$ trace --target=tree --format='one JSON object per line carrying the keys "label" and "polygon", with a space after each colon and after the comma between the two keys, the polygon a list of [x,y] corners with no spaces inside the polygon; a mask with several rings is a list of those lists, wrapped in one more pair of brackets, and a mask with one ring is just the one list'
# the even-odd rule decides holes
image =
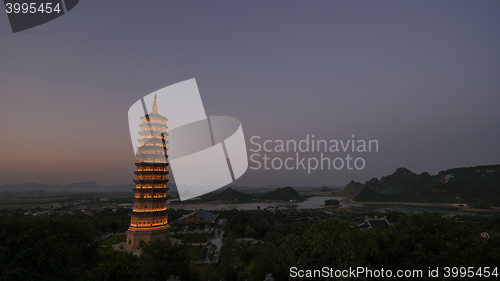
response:
{"label": "tree", "polygon": [[223,242],[220,252],[219,256],[221,264],[227,265],[230,266],[237,266],[239,262],[238,253],[237,255],[236,248],[240,246],[239,245],[234,238],[226,238],[222,240]]}
{"label": "tree", "polygon": [[377,254],[378,248],[375,241],[369,232],[363,231],[356,226],[336,218],[323,220],[311,227],[307,232],[305,236],[310,241],[309,246],[311,250],[311,258],[314,262],[313,268],[320,268],[327,264],[331,267],[341,269],[351,268],[365,266],[369,266],[369,258]]}
{"label": "tree", "polygon": [[138,267],[137,276],[142,280],[162,280],[171,275],[180,276],[182,280],[191,280],[191,275],[190,260],[186,255],[187,251],[186,247],[190,246],[176,244],[172,245],[169,240],[156,240],[145,244],[142,248],[142,253],[138,260]]}
{"label": "tree", "polygon": [[[369,266],[369,258],[377,253],[377,246],[374,240],[368,232],[363,232],[359,228],[339,219],[336,218],[323,220],[313,225],[304,233],[300,235],[293,233],[286,236],[278,241],[276,262],[278,263],[282,274],[283,270],[289,271],[290,267],[295,267],[303,269],[319,269],[327,265],[332,268],[343,269],[352,268],[360,266]],[[296,277],[289,280],[302,280],[306,277]],[[335,278],[330,278],[329,280],[335,280]]]}
{"label": "tree", "polygon": [[245,234],[244,232],[245,237],[249,237],[254,238],[256,235],[257,234],[255,229],[252,226],[248,225],[247,225],[245,229]]}
{"label": "tree", "polygon": [[[425,271],[429,268],[452,266],[457,267],[481,267],[500,264],[500,257],[496,249],[498,245],[495,239],[485,239],[480,236],[480,231],[476,230],[475,225],[470,223],[458,223],[450,219],[443,219],[439,213],[429,213],[425,212],[421,214],[411,214],[406,217],[401,217],[398,223],[392,224],[390,228],[384,231],[375,230],[373,234],[379,246],[380,254],[372,260],[372,264],[377,268],[396,270],[404,268],[419,269]],[[466,280],[475,280],[473,277]]]}
{"label": "tree", "polygon": [[88,280],[104,281],[121,280],[125,281],[133,278],[137,269],[137,257],[130,253],[125,252],[121,251],[116,251],[111,247],[104,247],[99,250],[99,263],[89,271],[88,276]]}
{"label": "tree", "polygon": [[330,199],[332,200],[327,200],[325,201],[325,205],[334,206],[339,206],[340,202],[339,201],[335,199]]}
{"label": "tree", "polygon": [[93,230],[88,222],[77,220],[67,216],[54,217],[28,217],[21,215],[10,215],[8,216],[0,216],[0,224],[3,228],[0,232],[0,270],[2,274],[2,280],[80,280],[85,278],[80,274],[90,268],[96,261],[98,247]]}
{"label": "tree", "polygon": [[[293,234],[289,234],[277,242],[279,243],[275,252],[277,266],[280,271],[289,271],[290,267],[305,268],[311,268],[313,262],[312,259],[313,250],[310,246],[310,240],[304,236]],[[297,277],[294,279],[290,278],[289,280],[303,280],[306,278]]]}

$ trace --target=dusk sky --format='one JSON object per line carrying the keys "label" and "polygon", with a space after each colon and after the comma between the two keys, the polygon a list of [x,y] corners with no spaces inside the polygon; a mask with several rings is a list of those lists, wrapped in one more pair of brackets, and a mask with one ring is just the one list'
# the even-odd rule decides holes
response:
{"label": "dusk sky", "polygon": [[[360,182],[393,173],[398,167],[405,167],[416,173],[428,172],[432,175],[449,168],[500,164],[500,1],[131,1],[82,1],[66,15],[35,28],[12,34],[6,12],[0,11],[0,158],[0,183],[69,183],[93,180],[102,185],[132,184],[135,158],[129,134],[127,111],[138,99],[159,89],[195,77],[207,115],[235,116],[241,122],[248,149],[254,148],[248,140],[256,135],[263,139],[300,140],[313,133],[316,139],[337,140],[362,139],[379,141],[379,152],[350,154],[367,160],[364,170],[316,170],[309,174],[303,170],[248,170],[234,185],[257,186],[338,186],[347,184],[351,179]],[[328,157],[346,156],[342,153]]]}

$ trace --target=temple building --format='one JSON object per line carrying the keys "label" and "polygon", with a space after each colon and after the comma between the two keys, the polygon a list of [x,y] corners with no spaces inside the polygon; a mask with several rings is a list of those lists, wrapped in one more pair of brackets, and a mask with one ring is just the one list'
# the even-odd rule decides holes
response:
{"label": "temple building", "polygon": [[198,228],[206,228],[206,229],[214,227],[217,222],[218,218],[218,215],[209,212],[204,210],[199,210],[194,212],[193,212],[182,217],[178,219],[175,223],[178,226],[183,226],[186,228],[190,226],[194,226]]}
{"label": "temple building", "polygon": [[129,214],[131,218],[130,226],[127,232],[126,248],[135,249],[140,247],[141,242],[150,242],[156,239],[169,239],[169,226],[166,202],[167,196],[167,176],[168,172],[167,151],[165,139],[167,135],[167,118],[158,113],[157,101],[155,96],[151,114],[141,117],[139,145],[136,156],[139,161],[135,164],[137,167],[136,173],[133,203],[133,211]]}
{"label": "temple building", "polygon": [[357,226],[361,229],[371,229],[373,228],[386,229],[390,227],[390,224],[385,216],[381,218],[379,218],[376,216],[373,218],[371,218],[365,217],[365,221]]}

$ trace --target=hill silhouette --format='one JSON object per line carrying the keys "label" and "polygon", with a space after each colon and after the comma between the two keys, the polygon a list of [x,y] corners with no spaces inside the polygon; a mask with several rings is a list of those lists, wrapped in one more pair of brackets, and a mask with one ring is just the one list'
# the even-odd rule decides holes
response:
{"label": "hill silhouette", "polygon": [[228,188],[221,192],[213,192],[203,195],[200,197],[202,201],[230,201],[245,202],[249,200],[250,200],[250,196],[244,194],[230,187],[228,187]]}
{"label": "hill silhouette", "polygon": [[468,204],[473,207],[477,207],[500,206],[500,165],[489,165],[487,166],[481,166],[449,169],[432,176],[425,172],[421,174],[416,174],[405,168],[399,168],[391,175],[383,177],[379,180],[375,178],[368,181],[364,184],[364,189],[352,200],[364,202],[408,202],[431,203],[457,203],[457,193],[459,198],[458,202]]}
{"label": "hill silhouette", "polygon": [[291,187],[279,188],[269,192],[257,195],[247,195],[240,192],[230,187],[229,187],[221,192],[213,192],[200,196],[201,201],[223,201],[238,202],[238,203],[251,201],[254,200],[273,200],[280,201],[299,200],[303,198],[298,194],[296,190]]}
{"label": "hill silhouette", "polygon": [[364,184],[351,180],[351,182],[346,185],[343,190],[332,191],[329,196],[339,196],[354,197],[360,193],[365,186]]}
{"label": "hill silhouette", "polygon": [[260,199],[271,200],[277,200],[284,201],[295,200],[299,200],[303,198],[298,194],[296,190],[289,186],[283,188],[279,188],[273,191],[259,195],[256,197]]}
{"label": "hill silhouette", "polygon": [[0,191],[13,191],[18,192],[41,191],[98,191],[100,187],[99,187],[95,181],[85,181],[87,182],[64,184],[46,184],[32,183],[10,184],[5,184],[0,186]]}

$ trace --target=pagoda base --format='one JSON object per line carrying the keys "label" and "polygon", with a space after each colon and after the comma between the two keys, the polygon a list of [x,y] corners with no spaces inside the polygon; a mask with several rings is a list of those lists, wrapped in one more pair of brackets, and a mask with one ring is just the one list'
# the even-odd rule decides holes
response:
{"label": "pagoda base", "polygon": [[151,231],[135,231],[129,230],[126,232],[127,236],[127,239],[125,244],[125,248],[133,249],[137,249],[141,246],[141,242],[148,243],[158,239],[162,240],[169,239],[170,235],[170,231],[167,227],[167,229]]}

